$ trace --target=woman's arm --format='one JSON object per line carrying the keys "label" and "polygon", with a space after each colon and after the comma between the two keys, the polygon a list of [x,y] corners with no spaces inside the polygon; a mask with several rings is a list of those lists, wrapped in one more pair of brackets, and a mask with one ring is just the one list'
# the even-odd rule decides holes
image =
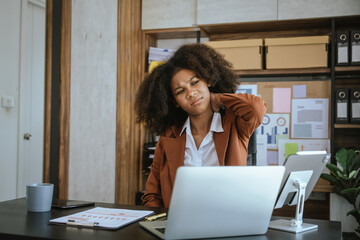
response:
{"label": "woman's arm", "polygon": [[161,151],[160,146],[157,146],[155,152],[153,162],[151,166],[151,170],[148,178],[146,182],[146,191],[143,198],[143,204],[144,206],[155,207],[164,207],[163,201],[162,198],[160,180],[160,173]]}
{"label": "woman's arm", "polygon": [[221,106],[225,106],[228,109],[232,110],[236,116],[236,124],[238,129],[239,137],[243,135],[248,138],[250,138],[251,134],[259,127],[263,120],[263,118],[266,112],[266,104],[264,100],[259,97],[249,94],[230,94],[226,93],[222,94],[215,94],[211,93],[211,102],[213,110],[217,110],[218,111]]}

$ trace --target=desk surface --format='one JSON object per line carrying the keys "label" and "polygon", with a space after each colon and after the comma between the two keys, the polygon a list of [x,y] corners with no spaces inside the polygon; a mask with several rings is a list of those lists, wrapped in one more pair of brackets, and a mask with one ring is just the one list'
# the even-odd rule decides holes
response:
{"label": "desk surface", "polygon": [[[94,230],[90,229],[61,226],[48,224],[48,220],[86,210],[92,207],[86,207],[66,210],[52,209],[51,212],[39,213],[31,213],[26,211],[26,199],[22,198],[3,202],[0,202],[0,239],[64,239],[68,240],[73,239],[85,239],[89,240],[96,239],[100,239],[104,240],[109,239],[139,239],[143,240],[152,239],[159,239],[142,228],[141,228],[138,223],[134,223],[114,231],[110,230]],[[272,239],[283,240],[301,239],[312,240],[310,239],[322,240],[341,239],[341,223],[333,221],[315,220],[304,219],[305,222],[316,224],[319,226],[317,230],[296,234],[278,231],[269,229],[265,235],[249,236],[230,238],[226,238],[226,240],[236,239],[245,240],[268,240]],[[151,209],[158,213],[162,209],[153,209],[140,206],[120,205],[101,203],[96,203],[96,206],[114,208],[118,208],[135,209],[139,210],[144,209]]]}

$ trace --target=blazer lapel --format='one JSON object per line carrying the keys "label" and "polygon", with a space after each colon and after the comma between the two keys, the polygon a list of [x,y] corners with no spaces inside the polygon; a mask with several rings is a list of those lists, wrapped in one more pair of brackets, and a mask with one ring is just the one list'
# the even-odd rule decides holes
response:
{"label": "blazer lapel", "polygon": [[176,138],[164,138],[164,145],[165,153],[168,165],[169,165],[169,170],[172,182],[174,183],[177,168],[184,165],[185,148],[186,140],[186,134],[182,134],[180,137],[176,132],[175,137]]}

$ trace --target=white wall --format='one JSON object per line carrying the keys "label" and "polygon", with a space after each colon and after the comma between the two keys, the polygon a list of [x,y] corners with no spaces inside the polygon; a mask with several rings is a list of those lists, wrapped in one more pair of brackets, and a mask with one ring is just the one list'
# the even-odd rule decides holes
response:
{"label": "white wall", "polygon": [[[349,215],[347,217],[346,213],[354,209],[352,205],[341,196],[338,195],[334,193],[330,193],[330,220],[335,221],[341,221],[342,223],[342,232],[354,232],[355,230],[358,226],[358,224],[353,216]],[[358,206],[359,204],[360,199],[358,197],[356,205]]]}
{"label": "white wall", "polygon": [[69,179],[69,199],[76,199],[106,202],[115,202],[115,157],[116,117],[116,88],[117,84],[116,73],[117,47],[117,0],[73,0],[72,5],[71,62],[71,91],[70,132]]}
{"label": "white wall", "polygon": [[17,138],[18,134],[19,96],[19,66],[20,60],[19,56],[20,52],[20,30],[21,2],[12,0],[10,1],[2,1],[0,3],[0,86],[0,103],[3,96],[9,96],[15,100],[15,107],[9,109],[1,107],[1,102],[0,105],[0,201],[16,198],[17,172]]}

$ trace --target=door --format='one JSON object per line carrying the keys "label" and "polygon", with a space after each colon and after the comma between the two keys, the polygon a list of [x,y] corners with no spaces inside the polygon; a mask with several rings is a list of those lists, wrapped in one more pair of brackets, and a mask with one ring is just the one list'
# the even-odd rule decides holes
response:
{"label": "door", "polygon": [[43,148],[44,142],[43,138],[44,130],[44,99],[45,55],[45,0],[22,0],[21,38],[20,45],[20,86],[19,109],[18,162],[17,185],[17,198],[26,196],[26,184],[33,183],[39,183],[43,181]]}

